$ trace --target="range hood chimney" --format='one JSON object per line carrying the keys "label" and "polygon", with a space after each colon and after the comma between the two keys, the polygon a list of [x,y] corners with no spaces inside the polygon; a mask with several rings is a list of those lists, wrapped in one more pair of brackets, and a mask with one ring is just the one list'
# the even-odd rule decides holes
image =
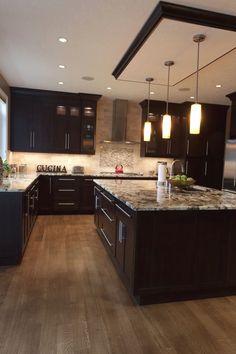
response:
{"label": "range hood chimney", "polygon": [[113,107],[112,128],[112,141],[117,142],[125,142],[126,140],[127,117],[128,104],[128,100],[116,99],[113,102]]}
{"label": "range hood chimney", "polygon": [[120,99],[115,99],[113,102],[113,110],[112,123],[112,127],[111,140],[105,140],[101,142],[104,143],[125,143],[136,144],[140,142],[136,142],[127,140],[127,135],[126,137],[127,129],[127,118],[128,104],[128,100]]}

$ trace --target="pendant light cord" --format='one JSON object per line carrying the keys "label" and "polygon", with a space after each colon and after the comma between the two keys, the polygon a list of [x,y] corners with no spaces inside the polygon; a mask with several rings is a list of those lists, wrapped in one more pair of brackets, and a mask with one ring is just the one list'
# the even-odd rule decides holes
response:
{"label": "pendant light cord", "polygon": [[147,121],[149,120],[149,116],[150,102],[150,86],[151,82],[149,80],[148,85],[148,108]]}
{"label": "pendant light cord", "polygon": [[169,102],[169,86],[170,72],[170,66],[168,66],[168,78],[167,91],[167,95],[166,110],[166,114],[168,114]]}
{"label": "pendant light cord", "polygon": [[200,46],[200,42],[196,43],[198,44],[197,51],[197,70],[196,85],[196,96],[195,103],[198,103],[198,95],[199,79],[199,58]]}

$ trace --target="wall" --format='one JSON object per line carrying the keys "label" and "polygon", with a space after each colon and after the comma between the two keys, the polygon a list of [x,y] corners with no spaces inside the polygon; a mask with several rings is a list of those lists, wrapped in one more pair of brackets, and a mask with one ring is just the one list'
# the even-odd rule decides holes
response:
{"label": "wall", "polygon": [[[7,103],[7,122],[8,130],[7,139],[7,143],[8,145],[10,130],[10,112],[9,108],[10,102],[10,88],[7,82],[4,77],[3,77],[0,72],[0,98],[4,100],[3,101]],[[9,157],[9,151],[7,151],[7,157]]]}
{"label": "wall", "polygon": [[[159,159],[151,158],[140,158],[140,144],[107,143],[100,143],[104,140],[108,140],[111,138],[112,120],[113,101],[104,97],[98,101],[97,114],[96,150],[96,154],[91,156],[87,155],[54,154],[24,153],[17,153],[19,152],[10,153],[10,162],[18,164],[26,163],[28,172],[35,172],[37,164],[51,165],[65,165],[69,173],[74,165],[80,165],[85,167],[85,172],[89,173],[103,171],[114,171],[116,164],[123,164],[125,172],[139,172],[148,173],[152,170],[156,170],[156,164]],[[129,101],[128,104],[127,129],[127,138],[132,141],[140,142],[141,132],[141,108],[138,103]],[[172,160],[165,159],[170,164]]]}

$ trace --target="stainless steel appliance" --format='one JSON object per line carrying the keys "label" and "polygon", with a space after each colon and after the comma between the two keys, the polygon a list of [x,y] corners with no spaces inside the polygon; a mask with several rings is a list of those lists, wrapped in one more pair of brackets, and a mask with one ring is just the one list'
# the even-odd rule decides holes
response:
{"label": "stainless steel appliance", "polygon": [[230,140],[230,139],[226,141],[225,160],[224,168],[223,187],[224,190],[228,190],[231,191],[236,192],[236,140]]}

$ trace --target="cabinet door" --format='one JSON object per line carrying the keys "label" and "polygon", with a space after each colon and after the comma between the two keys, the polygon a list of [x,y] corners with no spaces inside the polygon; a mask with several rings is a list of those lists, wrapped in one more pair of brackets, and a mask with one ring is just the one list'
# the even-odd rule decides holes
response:
{"label": "cabinet door", "polygon": [[185,169],[186,175],[195,179],[197,185],[205,185],[206,181],[206,169],[205,158],[198,157],[194,158],[187,157],[185,164]]}
{"label": "cabinet door", "polygon": [[88,154],[95,154],[95,143],[96,121],[96,102],[92,101],[83,101],[82,104],[82,112],[81,133],[81,153]]}
{"label": "cabinet door", "polygon": [[51,176],[42,176],[41,174],[39,182],[39,209],[40,213],[48,213],[53,211],[53,177]]}
{"label": "cabinet door", "polygon": [[34,103],[33,110],[33,117],[32,142],[32,146],[34,151],[43,152],[48,152],[52,151],[53,124],[54,112],[54,105],[52,104],[43,102],[43,100],[38,101],[40,102]]}
{"label": "cabinet door", "polygon": [[172,116],[171,119],[171,138],[169,141],[168,151],[168,155],[171,157],[179,157],[184,156],[184,142],[186,138],[186,128],[184,119],[182,117]]}
{"label": "cabinet door", "polygon": [[101,221],[100,222],[101,214],[101,197],[100,190],[96,187],[98,186],[94,186],[94,223],[99,230]]}
{"label": "cabinet door", "polygon": [[54,117],[53,132],[54,130],[53,139],[53,150],[56,152],[65,152],[68,150],[68,146],[67,125],[67,109],[65,105],[58,104],[53,108],[55,109],[54,113]]}
{"label": "cabinet door", "polygon": [[72,105],[74,104],[67,106],[67,113],[68,117],[67,124],[67,150],[71,153],[79,153],[80,151],[80,139],[81,125],[80,108],[78,104]]}
{"label": "cabinet door", "polygon": [[228,224],[225,212],[209,211],[210,212],[201,211],[198,215],[197,235],[196,254],[196,262],[195,275],[196,283],[201,287],[208,287],[210,288],[224,286],[226,277],[227,253],[228,231]]}
{"label": "cabinet door", "polygon": [[116,252],[115,256],[119,265],[119,266],[125,277],[126,282],[129,287],[131,287],[132,283],[134,267],[134,224],[132,219],[132,215],[124,209],[122,205],[116,205],[116,217],[117,221],[116,225],[117,229],[116,234]]}
{"label": "cabinet door", "polygon": [[[236,236],[235,238],[236,222],[235,214],[236,213],[232,212],[231,215],[229,227],[229,233],[228,252],[228,258],[227,277],[227,285],[235,287],[236,285],[236,256],[235,258],[236,250]],[[230,213],[230,211],[227,212]]]}
{"label": "cabinet door", "polygon": [[88,213],[93,213],[94,211],[94,186],[93,179],[91,178],[82,178],[81,181],[79,195],[80,193],[80,211],[82,211]]}
{"label": "cabinet door", "polygon": [[33,144],[32,146],[33,139],[32,135],[33,109],[33,104],[31,98],[27,96],[21,95],[12,95],[11,98],[11,151],[32,151]]}
{"label": "cabinet door", "polygon": [[205,185],[208,187],[219,189],[223,188],[222,187],[223,173],[223,169],[224,163],[223,158],[207,158],[205,162],[205,170],[206,178]]}

